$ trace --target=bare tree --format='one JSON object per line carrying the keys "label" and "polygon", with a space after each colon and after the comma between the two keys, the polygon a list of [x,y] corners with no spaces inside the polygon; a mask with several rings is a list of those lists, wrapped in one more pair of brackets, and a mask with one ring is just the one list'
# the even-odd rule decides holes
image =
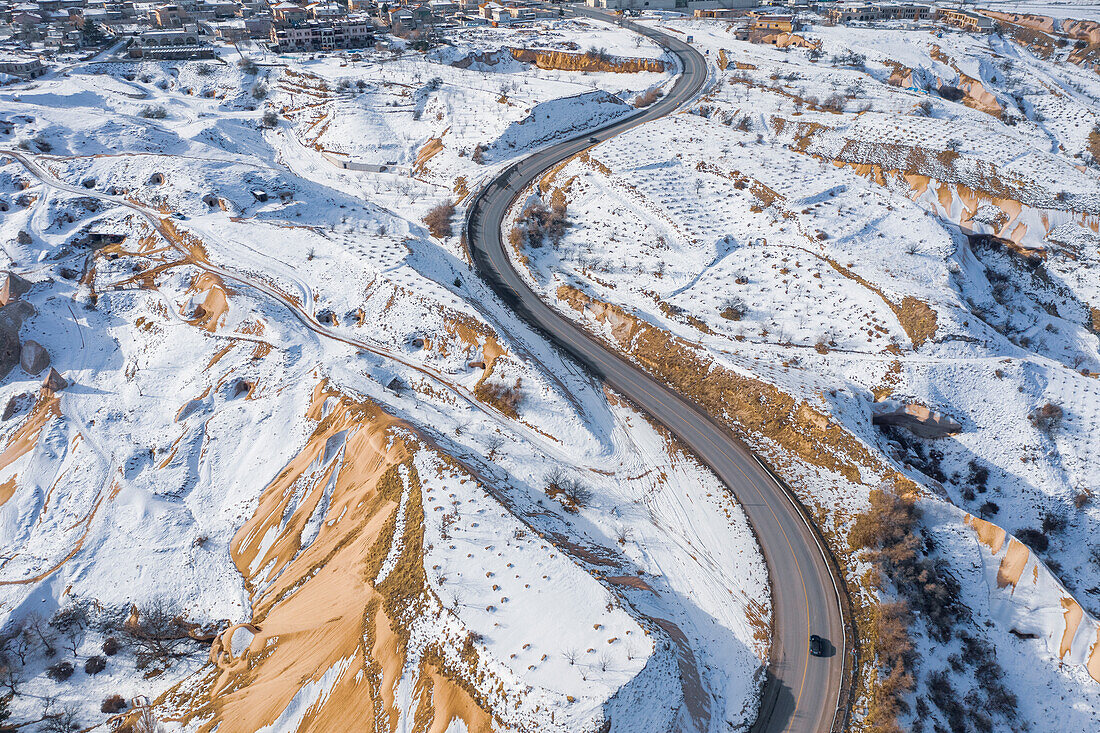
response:
{"label": "bare tree", "polygon": [[577,479],[571,478],[563,482],[560,486],[561,492],[574,508],[574,509],[586,506],[591,498],[591,492],[582,484]]}
{"label": "bare tree", "polygon": [[25,674],[22,668],[6,664],[0,664],[0,685],[7,689],[9,694],[14,696],[19,694],[19,687],[25,680]]}
{"label": "bare tree", "polygon": [[25,665],[29,654],[33,646],[34,639],[22,623],[17,623],[0,636],[0,664],[7,664],[17,659],[20,667]]}
{"label": "bare tree", "polygon": [[56,639],[52,629],[43,617],[35,611],[27,616],[26,621],[26,629],[36,638],[40,641],[44,648],[44,653],[48,658],[56,654]]}
{"label": "bare tree", "polygon": [[88,623],[88,614],[84,604],[74,603],[57,611],[50,619],[49,626],[56,630],[61,638],[63,646],[75,656],[85,629]]}
{"label": "bare tree", "polygon": [[150,708],[146,707],[141,709],[133,726],[133,733],[162,733],[164,728]]}
{"label": "bare tree", "polygon": [[57,712],[44,717],[43,725],[40,730],[50,733],[71,733],[81,730],[82,727],[79,721],[78,707],[71,705],[67,705]]}
{"label": "bare tree", "polygon": [[504,438],[498,434],[495,434],[490,436],[486,439],[485,444],[488,449],[486,456],[489,460],[494,460],[498,452],[504,445]]}
{"label": "bare tree", "polygon": [[187,656],[187,647],[192,640],[187,624],[183,621],[181,610],[174,604],[159,598],[138,609],[136,616],[127,621],[123,630],[134,651],[138,667],[143,668],[154,662],[170,667],[173,660]]}

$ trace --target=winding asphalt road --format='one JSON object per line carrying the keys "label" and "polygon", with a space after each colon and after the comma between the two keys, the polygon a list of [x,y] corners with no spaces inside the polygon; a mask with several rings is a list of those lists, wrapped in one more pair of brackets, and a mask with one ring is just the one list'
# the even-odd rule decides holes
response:
{"label": "winding asphalt road", "polygon": [[[657,103],[628,118],[542,150],[503,171],[473,200],[467,222],[467,237],[476,268],[506,304],[566,352],[672,432],[717,474],[745,509],[764,554],[772,590],[773,624],[769,664],[755,731],[840,731],[846,727],[850,684],[854,667],[854,630],[847,624],[848,608],[843,584],[816,528],[788,489],[729,431],[683,395],[664,385],[548,306],[527,285],[511,263],[502,240],[502,223],[513,201],[545,170],[586,148],[646,122],[671,113],[700,92],[707,80],[706,59],[682,40],[648,27],[626,24],[649,37],[677,56],[683,69],[672,90]],[[828,657],[812,657],[808,651],[808,636],[816,633],[831,642]]]}

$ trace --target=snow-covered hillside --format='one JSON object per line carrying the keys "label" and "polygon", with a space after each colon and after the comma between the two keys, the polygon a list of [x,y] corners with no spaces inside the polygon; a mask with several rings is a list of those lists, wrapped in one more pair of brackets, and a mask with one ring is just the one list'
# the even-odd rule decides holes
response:
{"label": "snow-covered hillside", "polygon": [[[9,369],[0,386],[4,448],[0,458],[0,605],[4,678],[14,722],[66,720],[87,727],[150,715],[179,730],[600,730],[721,730],[753,720],[768,642],[770,607],[765,568],[743,513],[709,472],[636,411],[567,362],[506,310],[470,272],[452,208],[503,164],[588,125],[630,113],[633,97],[673,79],[673,63],[648,41],[606,24],[563,20],[531,28],[470,31],[428,55],[382,48],[353,63],[308,58],[254,68],[236,61],[88,64],[0,90],[0,196],[8,301],[0,311],[6,350],[30,359]],[[510,49],[552,54],[595,46],[610,53],[609,71],[570,71],[558,57],[523,62]],[[650,71],[616,71],[614,63],[633,58]],[[40,386],[51,367],[63,381]]]}
{"label": "snow-covered hillside", "polygon": [[[817,513],[862,597],[861,636],[871,682],[859,707],[878,725],[896,717],[906,729],[1094,729],[1100,722],[1100,554],[1097,550],[1100,374],[1100,181],[1094,144],[1100,85],[1091,69],[1038,57],[1013,40],[956,33],[813,26],[784,49],[741,42],[724,23],[665,20],[666,25],[693,38],[715,65],[716,81],[690,110],[633,129],[556,167],[514,208],[512,244],[533,285],[559,308],[707,407],[775,463]],[[922,543],[882,547],[854,519],[862,513],[881,523],[906,511],[923,515],[911,527]],[[893,618],[912,618],[904,653],[881,601],[905,601]],[[564,229],[540,225],[539,206],[563,212]],[[903,510],[869,497],[882,486],[902,495]],[[902,426],[873,425],[905,407]],[[920,585],[903,579],[910,564],[926,574]],[[942,592],[949,613],[922,606]],[[886,674],[892,670],[912,675],[912,685]]]}

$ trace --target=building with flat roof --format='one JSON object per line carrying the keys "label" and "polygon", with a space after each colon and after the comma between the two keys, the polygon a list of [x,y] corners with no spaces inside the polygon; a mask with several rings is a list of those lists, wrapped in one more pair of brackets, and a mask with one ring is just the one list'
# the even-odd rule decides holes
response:
{"label": "building with flat roof", "polygon": [[854,22],[860,22],[871,23],[883,21],[929,21],[934,17],[935,8],[930,5],[911,3],[844,2],[836,4],[828,9],[827,16],[835,23],[846,24]]}
{"label": "building with flat roof", "polygon": [[939,8],[937,14],[937,18],[945,23],[967,31],[980,33],[991,32],[993,28],[993,19],[976,12],[959,9]]}
{"label": "building with flat roof", "polygon": [[368,16],[350,16],[333,20],[308,20],[292,25],[272,27],[270,38],[280,52],[300,52],[329,51],[340,49],[364,48],[370,46],[374,39],[374,26]]}
{"label": "building with flat roof", "polygon": [[27,78],[34,78],[45,73],[45,68],[39,58],[32,56],[28,56],[0,53],[0,73]]}

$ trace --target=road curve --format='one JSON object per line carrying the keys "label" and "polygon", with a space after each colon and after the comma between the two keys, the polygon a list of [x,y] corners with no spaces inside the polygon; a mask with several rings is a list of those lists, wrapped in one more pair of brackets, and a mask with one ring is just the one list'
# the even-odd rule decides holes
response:
{"label": "road curve", "polygon": [[[773,627],[767,678],[754,731],[842,731],[846,725],[849,693],[854,666],[854,629],[847,623],[848,605],[842,581],[821,537],[796,499],[741,442],[694,403],[652,377],[547,305],[530,289],[511,263],[502,240],[502,223],[511,204],[542,172],[593,144],[670,113],[697,94],[707,82],[706,60],[685,42],[651,28],[628,24],[675,54],[684,68],[671,91],[657,103],[626,119],[546,148],[509,167],[480,191],[471,204],[467,220],[467,239],[476,269],[504,302],[555,344],[668,429],[712,469],[737,498],[748,516],[766,561],[772,593]],[[815,633],[830,641],[832,655],[821,658],[809,655],[808,636]]]}

